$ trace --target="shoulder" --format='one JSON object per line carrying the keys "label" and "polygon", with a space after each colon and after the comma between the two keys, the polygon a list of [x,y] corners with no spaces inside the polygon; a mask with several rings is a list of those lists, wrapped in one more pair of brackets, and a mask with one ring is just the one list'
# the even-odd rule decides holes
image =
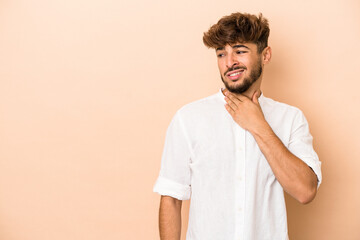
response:
{"label": "shoulder", "polygon": [[275,100],[264,96],[262,102],[262,107],[263,111],[267,111],[268,113],[277,114],[282,113],[293,116],[303,115],[303,113],[298,107],[281,102]]}
{"label": "shoulder", "polygon": [[178,110],[176,114],[181,116],[183,118],[194,118],[210,114],[216,114],[218,110],[222,110],[223,104],[219,95],[219,93],[216,93],[211,95],[191,102],[184,105],[179,109]]}
{"label": "shoulder", "polygon": [[298,107],[285,103],[281,102],[268,98],[264,98],[261,105],[265,118],[277,135],[282,139],[284,143],[288,142],[291,133],[302,127],[307,128],[307,121],[302,111]]}

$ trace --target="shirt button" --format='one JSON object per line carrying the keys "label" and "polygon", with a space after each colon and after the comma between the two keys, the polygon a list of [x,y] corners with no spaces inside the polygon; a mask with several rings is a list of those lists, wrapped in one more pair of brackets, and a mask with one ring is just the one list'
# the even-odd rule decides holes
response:
{"label": "shirt button", "polygon": [[238,211],[241,212],[242,210],[241,206],[240,208],[239,206]]}
{"label": "shirt button", "polygon": [[242,180],[241,176],[238,176],[237,178],[240,182]]}

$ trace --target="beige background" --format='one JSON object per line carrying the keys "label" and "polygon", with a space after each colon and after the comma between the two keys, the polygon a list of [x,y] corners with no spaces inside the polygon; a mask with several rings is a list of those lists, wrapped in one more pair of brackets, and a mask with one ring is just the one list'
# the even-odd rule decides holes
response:
{"label": "beige background", "polygon": [[[176,110],[187,103],[216,93],[222,85],[218,72],[214,52],[205,48],[202,43],[202,34],[221,17],[236,11],[255,13],[261,12],[269,19],[271,30],[269,42],[273,49],[272,63],[266,67],[262,90],[265,96],[299,107],[306,114],[314,140],[314,145],[322,162],[323,182],[316,199],[310,205],[302,205],[287,196],[290,240],[360,240],[360,153],[359,108],[360,4],[359,0],[295,1],[241,1],[237,0],[217,1],[176,1],[46,0],[21,1],[1,0],[0,5],[0,236],[1,240],[158,239],[158,210],[160,196],[151,191],[160,170],[160,160],[167,127]],[[183,203],[183,239],[185,239],[189,201]]]}

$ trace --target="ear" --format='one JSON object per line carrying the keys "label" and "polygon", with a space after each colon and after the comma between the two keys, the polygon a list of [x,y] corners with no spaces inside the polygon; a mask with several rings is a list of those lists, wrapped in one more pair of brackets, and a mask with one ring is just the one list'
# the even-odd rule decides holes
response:
{"label": "ear", "polygon": [[265,48],[262,53],[263,63],[266,64],[270,62],[272,54],[272,51],[270,46],[269,46]]}

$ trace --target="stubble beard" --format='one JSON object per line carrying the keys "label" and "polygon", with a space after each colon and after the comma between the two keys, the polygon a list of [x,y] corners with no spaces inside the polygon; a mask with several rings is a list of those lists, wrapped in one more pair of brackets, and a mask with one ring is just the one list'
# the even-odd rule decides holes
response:
{"label": "stubble beard", "polygon": [[[251,72],[249,77],[244,78],[243,83],[237,86],[234,84],[236,86],[230,86],[226,80],[225,82],[223,77],[221,74],[221,78],[225,86],[230,92],[238,94],[241,94],[247,91],[260,77],[262,73],[262,69],[261,60],[259,59],[255,66],[255,67]],[[239,67],[235,67],[232,69],[230,69],[230,71],[235,70],[241,68]]]}

